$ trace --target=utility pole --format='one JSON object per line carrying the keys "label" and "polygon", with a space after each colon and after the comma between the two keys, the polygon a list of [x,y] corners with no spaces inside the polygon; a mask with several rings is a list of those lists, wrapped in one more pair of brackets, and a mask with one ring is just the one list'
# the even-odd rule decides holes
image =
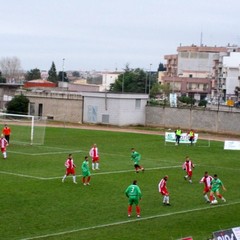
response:
{"label": "utility pole", "polygon": [[151,82],[151,70],[152,64],[150,64],[149,77],[149,94],[150,96],[150,92]]}
{"label": "utility pole", "polygon": [[65,58],[63,58],[62,67],[62,82],[64,82],[64,64]]}

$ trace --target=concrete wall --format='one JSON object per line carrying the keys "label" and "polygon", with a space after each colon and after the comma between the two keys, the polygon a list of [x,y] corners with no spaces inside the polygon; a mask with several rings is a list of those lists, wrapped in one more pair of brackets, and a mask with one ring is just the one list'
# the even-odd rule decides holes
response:
{"label": "concrete wall", "polygon": [[146,125],[151,126],[157,126],[169,128],[175,128],[178,126],[183,129],[190,129],[192,128],[199,131],[214,132],[219,133],[240,134],[240,123],[239,125],[240,117],[240,112],[213,111],[200,109],[201,110],[194,109],[166,108],[150,106],[146,106]]}
{"label": "concrete wall", "polygon": [[153,106],[146,106],[148,98],[148,94],[120,94],[96,92],[83,92],[79,93],[69,92],[47,92],[42,90],[38,92],[28,91],[20,92],[30,99],[30,115],[39,115],[40,105],[42,106],[42,111],[40,115],[58,121],[62,121],[78,123],[108,124],[117,126],[140,125],[155,126],[175,129],[178,126],[185,130],[193,128],[198,131],[235,134],[240,134],[240,126],[239,122],[240,118],[240,112],[232,112],[203,109],[185,109],[165,107],[165,108]]}
{"label": "concrete wall", "polygon": [[[46,92],[24,92],[24,94],[30,101],[29,112],[31,115],[47,117],[49,119],[59,121],[82,123],[83,115],[82,117],[83,109],[83,100],[81,95],[77,94]],[[39,114],[40,105],[42,105],[42,110],[41,114]]]}

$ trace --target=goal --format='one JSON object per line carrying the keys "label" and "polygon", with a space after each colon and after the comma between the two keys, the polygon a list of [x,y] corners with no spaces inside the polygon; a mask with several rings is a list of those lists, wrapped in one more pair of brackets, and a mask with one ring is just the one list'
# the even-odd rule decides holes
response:
{"label": "goal", "polygon": [[10,114],[4,113],[0,113],[0,124],[2,125],[2,129],[6,123],[11,129],[11,132],[10,143],[23,144],[31,144],[42,145],[44,144],[46,125],[46,119],[42,117],[29,115]]}

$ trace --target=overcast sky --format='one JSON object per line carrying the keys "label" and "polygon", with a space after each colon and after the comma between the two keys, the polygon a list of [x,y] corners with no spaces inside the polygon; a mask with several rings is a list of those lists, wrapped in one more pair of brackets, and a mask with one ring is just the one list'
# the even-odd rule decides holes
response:
{"label": "overcast sky", "polygon": [[49,71],[53,60],[56,65],[57,71],[62,71],[64,61],[64,70],[112,70],[116,69],[120,70],[129,64],[130,68],[140,67],[147,70],[151,65],[152,70],[156,70],[160,62],[164,62],[164,55],[175,54],[178,46],[182,45],[200,44],[202,35],[202,44],[212,46],[225,46],[229,43],[240,45],[240,0],[118,0],[0,0],[1,5],[0,24],[0,59],[4,57],[16,57],[20,59],[22,68],[26,70],[37,68]]}

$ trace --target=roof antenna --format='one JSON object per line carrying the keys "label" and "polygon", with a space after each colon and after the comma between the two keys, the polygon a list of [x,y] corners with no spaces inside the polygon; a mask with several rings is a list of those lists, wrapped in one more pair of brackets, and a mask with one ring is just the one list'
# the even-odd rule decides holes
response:
{"label": "roof antenna", "polygon": [[200,39],[200,46],[203,46],[202,40],[203,36],[202,32],[201,30]]}

